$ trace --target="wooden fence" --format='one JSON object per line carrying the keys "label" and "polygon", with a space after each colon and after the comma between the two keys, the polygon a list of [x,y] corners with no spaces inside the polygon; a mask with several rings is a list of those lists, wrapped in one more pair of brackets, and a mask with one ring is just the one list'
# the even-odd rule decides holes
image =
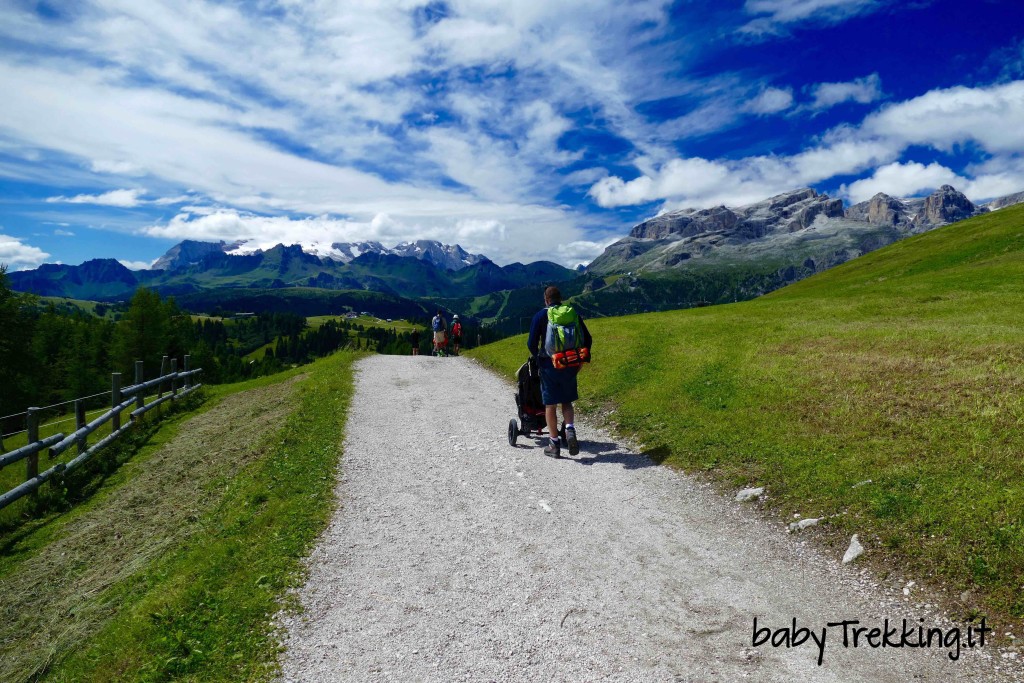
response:
{"label": "wooden fence", "polygon": [[[178,372],[177,359],[170,360],[165,356],[161,365],[161,376],[148,381],[143,381],[143,361],[135,361],[135,384],[122,387],[122,373],[111,373],[111,408],[87,423],[84,399],[75,399],[75,430],[69,434],[59,433],[40,439],[39,434],[39,408],[30,408],[26,411],[27,429],[27,445],[0,455],[0,469],[22,460],[26,460],[26,480],[0,496],[0,509],[35,491],[48,480],[57,479],[81,466],[100,450],[125,433],[142,415],[168,401],[178,400],[202,386],[193,380],[203,369],[190,369],[190,356],[185,355],[183,371]],[[49,460],[53,460],[73,446],[77,446],[77,454],[71,461],[58,463],[43,472],[39,472],[39,453],[48,449]],[[87,437],[107,422],[111,422],[111,433],[90,446]],[[134,406],[128,423],[122,425],[122,413]],[[157,398],[146,404],[146,393],[155,388]]]}

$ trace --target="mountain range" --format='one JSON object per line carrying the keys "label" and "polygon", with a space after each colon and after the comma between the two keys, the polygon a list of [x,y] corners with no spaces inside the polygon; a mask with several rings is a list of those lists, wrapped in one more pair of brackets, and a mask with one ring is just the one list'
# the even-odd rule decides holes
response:
{"label": "mountain range", "polygon": [[978,206],[948,184],[927,197],[903,199],[880,193],[866,201],[846,207],[843,201],[804,187],[744,206],[685,209],[665,213],[635,225],[627,236],[612,244],[581,273],[547,261],[499,266],[483,255],[469,253],[461,247],[423,239],[389,248],[376,241],[277,245],[264,251],[247,243],[184,241],[171,248],[147,270],[131,271],[114,259],[97,259],[75,266],[46,264],[34,270],[9,273],[13,288],[43,295],[102,300],[125,299],[141,285],[174,295],[197,311],[212,305],[240,309],[278,307],[274,299],[300,302],[304,311],[321,305],[332,310],[348,300],[337,292],[370,292],[389,297],[387,306],[433,306],[432,301],[511,331],[537,307],[537,287],[556,282],[587,316],[609,315],[687,307],[752,298],[914,234],[1024,201],[1024,191]]}
{"label": "mountain range", "polygon": [[750,205],[671,211],[634,226],[629,235],[610,246],[586,268],[589,280],[575,300],[589,315],[609,315],[730,302],[753,298],[912,235],[1024,201],[1024,191],[977,206],[952,186],[944,185],[926,198],[900,199],[879,192],[872,199],[846,207],[842,201],[808,188],[793,190]]}
{"label": "mountain range", "polygon": [[330,290],[367,290],[408,298],[474,296],[498,291],[575,278],[576,272],[549,261],[499,266],[482,255],[468,253],[459,246],[423,240],[388,249],[376,242],[332,244],[329,257],[316,254],[314,245],[277,245],[267,250],[247,250],[237,244],[186,240],[172,247],[147,270],[132,271],[113,259],[96,259],[77,265],[46,264],[33,270],[10,273],[12,288],[41,295],[101,300],[127,299],[141,285],[166,294],[181,295],[212,289],[278,289],[307,287]]}
{"label": "mountain range", "polygon": [[[336,242],[326,246],[319,242],[302,243],[298,245],[304,252],[326,260],[348,263],[365,254],[391,255],[414,258],[428,262],[443,268],[456,271],[488,260],[484,255],[467,253],[460,245],[449,245],[430,240],[398,243],[394,248],[388,248],[376,241],[352,242]],[[152,270],[173,271],[200,264],[207,256],[221,254],[239,256],[256,254],[262,250],[245,241],[232,243],[185,240],[172,248],[153,263]]]}
{"label": "mountain range", "polygon": [[720,206],[702,210],[686,209],[666,213],[636,225],[628,236],[609,246],[587,269],[598,276],[627,271],[658,272],[684,265],[690,268],[741,262],[806,267],[817,270],[829,267],[908,236],[967,218],[991,210],[986,206],[977,206],[953,187],[945,185],[926,198],[900,199],[881,193],[864,202],[845,208],[843,201],[807,188],[787,192],[753,204],[731,208]]}

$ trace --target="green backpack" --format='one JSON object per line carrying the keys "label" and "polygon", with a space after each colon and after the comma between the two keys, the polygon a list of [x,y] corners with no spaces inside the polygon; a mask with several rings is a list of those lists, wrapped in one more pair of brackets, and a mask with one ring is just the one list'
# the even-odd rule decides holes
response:
{"label": "green backpack", "polygon": [[584,341],[579,317],[574,308],[568,304],[557,304],[548,307],[547,312],[548,322],[544,348],[547,355],[552,358],[554,367],[561,369],[569,367],[575,367],[589,359],[588,351],[582,348]]}

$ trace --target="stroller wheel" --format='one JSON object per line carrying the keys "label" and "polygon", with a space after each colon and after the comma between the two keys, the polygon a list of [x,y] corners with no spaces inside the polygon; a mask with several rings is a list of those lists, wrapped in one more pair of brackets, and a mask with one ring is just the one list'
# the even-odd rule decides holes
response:
{"label": "stroller wheel", "polygon": [[517,423],[515,419],[511,419],[509,423],[508,430],[508,439],[510,446],[515,447],[519,433],[519,429]]}

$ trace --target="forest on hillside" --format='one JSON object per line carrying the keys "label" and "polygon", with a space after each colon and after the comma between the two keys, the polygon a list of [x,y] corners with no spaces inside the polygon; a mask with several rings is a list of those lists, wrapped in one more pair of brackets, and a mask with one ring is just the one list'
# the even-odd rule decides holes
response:
{"label": "forest on hillside", "polygon": [[[106,310],[87,311],[11,290],[5,270],[0,268],[0,399],[0,417],[23,412],[28,406],[41,407],[109,391],[112,372],[122,372],[127,385],[134,380],[134,362],[143,360],[146,380],[159,375],[163,355],[180,359],[188,353],[193,368],[203,367],[201,382],[208,383],[233,382],[273,373],[344,348],[374,350],[384,353],[409,353],[409,332],[359,325],[343,320],[327,320],[313,330],[304,317],[293,313],[263,313],[237,318],[197,317],[181,310],[173,298],[164,299],[151,290],[139,288],[124,311],[109,317]],[[24,428],[0,420],[0,433]]]}

